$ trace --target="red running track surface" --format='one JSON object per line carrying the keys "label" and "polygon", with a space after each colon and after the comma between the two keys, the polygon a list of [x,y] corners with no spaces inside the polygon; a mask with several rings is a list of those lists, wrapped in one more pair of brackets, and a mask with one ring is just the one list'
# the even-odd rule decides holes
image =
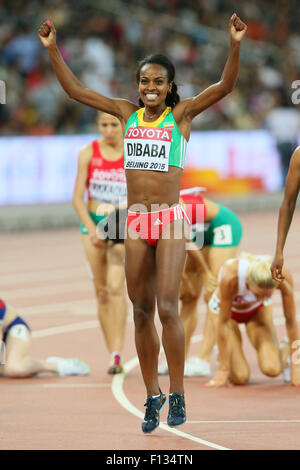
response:
{"label": "red running track surface", "polygon": [[[199,387],[208,379],[196,377],[185,379],[187,423],[176,431],[166,427],[167,404],[161,415],[162,426],[149,436],[141,433],[141,418],[144,412],[145,392],[136,357],[131,309],[129,313],[124,355],[128,373],[114,378],[106,373],[109,359],[97,321],[93,287],[87,271],[78,230],[55,231],[0,235],[1,256],[0,279],[0,296],[17,308],[33,329],[32,356],[43,358],[52,355],[81,358],[91,366],[91,375],[87,377],[39,377],[17,380],[0,377],[1,394],[0,411],[1,418],[0,435],[0,449],[151,449],[155,450],[194,449],[300,449],[300,418],[299,407],[300,389],[284,384],[281,377],[273,379],[264,376],[258,369],[255,352],[243,332],[244,345],[251,369],[251,380],[248,386],[212,390]],[[244,233],[241,249],[255,253],[273,253],[276,239],[277,213],[242,214]],[[296,214],[288,237],[285,256],[287,265],[294,275],[297,308],[299,314],[300,286],[300,216]],[[274,294],[274,317],[280,339],[286,334],[279,294]],[[204,303],[199,301],[199,322],[190,354],[196,355],[204,317]],[[168,376],[160,379],[161,389],[168,392]],[[213,361],[213,371],[217,367]]]}

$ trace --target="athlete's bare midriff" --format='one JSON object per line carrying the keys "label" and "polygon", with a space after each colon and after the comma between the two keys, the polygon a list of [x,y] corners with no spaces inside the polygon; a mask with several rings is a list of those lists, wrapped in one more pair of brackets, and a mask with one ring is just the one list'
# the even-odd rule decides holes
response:
{"label": "athlete's bare midriff", "polygon": [[87,201],[87,207],[88,211],[92,212],[99,215],[105,215],[109,214],[118,207],[110,203],[106,202],[99,202],[92,199]]}
{"label": "athlete's bare midriff", "polygon": [[168,172],[163,172],[144,170],[127,170],[126,172],[128,199],[128,208],[136,204],[142,204],[147,208],[140,212],[155,210],[151,205],[160,205],[165,204],[170,207],[175,204],[178,204],[182,169],[177,167],[170,166]]}

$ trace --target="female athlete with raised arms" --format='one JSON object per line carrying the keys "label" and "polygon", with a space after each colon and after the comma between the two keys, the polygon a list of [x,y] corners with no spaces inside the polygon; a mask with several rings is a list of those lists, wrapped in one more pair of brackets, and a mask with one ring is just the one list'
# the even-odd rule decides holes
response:
{"label": "female athlete with raised arms", "polygon": [[186,421],[183,380],[184,366],[184,332],[178,313],[178,300],[180,284],[185,261],[185,229],[186,217],[179,203],[180,180],[184,163],[186,146],[189,139],[192,119],[232,91],[237,79],[239,68],[240,43],[246,33],[246,25],[234,14],[230,20],[230,52],[220,81],[205,90],[197,96],[180,101],[174,81],[175,68],[168,58],[159,54],[146,57],[139,65],[136,76],[139,89],[139,106],[124,99],[112,99],[85,88],[65,64],[56,44],[56,33],[53,23],[45,22],[39,30],[40,39],[47,49],[55,72],[62,86],[71,98],[115,116],[121,121],[125,134],[124,154],[127,184],[128,208],[125,270],[129,297],[133,304],[135,328],[135,341],[141,369],[147,392],[146,409],[142,429],[145,434],[151,432],[159,426],[159,414],[167,398],[159,388],[157,367],[160,344],[154,322],[155,304],[162,324],[162,340],[168,363],[170,382],[169,411],[167,421],[169,426],[178,426]]}

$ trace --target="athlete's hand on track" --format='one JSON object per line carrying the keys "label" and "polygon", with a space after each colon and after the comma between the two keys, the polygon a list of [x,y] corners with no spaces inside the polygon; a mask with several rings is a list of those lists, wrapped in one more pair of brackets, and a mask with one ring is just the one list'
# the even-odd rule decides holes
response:
{"label": "athlete's hand on track", "polygon": [[281,282],[284,280],[284,276],[282,274],[282,268],[284,263],[284,259],[282,254],[276,254],[271,266],[271,270],[272,276],[273,279],[279,282]]}
{"label": "athlete's hand on track", "polygon": [[218,370],[215,377],[212,379],[207,383],[203,385],[201,387],[210,388],[225,387],[230,386],[229,379],[229,373],[228,371]]}
{"label": "athlete's hand on track", "polygon": [[53,24],[50,20],[46,20],[41,26],[38,31],[39,38],[46,49],[49,49],[56,46],[56,32],[55,28]]}
{"label": "athlete's hand on track", "polygon": [[232,41],[235,42],[240,43],[243,38],[247,30],[247,27],[245,23],[241,21],[239,17],[234,13],[230,19],[229,25],[230,29],[230,36]]}

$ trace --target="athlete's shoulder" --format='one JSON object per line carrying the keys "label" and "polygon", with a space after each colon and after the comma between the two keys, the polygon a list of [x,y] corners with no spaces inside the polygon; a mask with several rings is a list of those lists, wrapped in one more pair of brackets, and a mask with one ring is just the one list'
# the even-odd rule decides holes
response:
{"label": "athlete's shoulder", "polygon": [[112,99],[117,105],[119,109],[119,112],[117,116],[120,120],[120,121],[126,123],[129,117],[139,108],[137,105],[126,99],[116,98]]}
{"label": "athlete's shoulder", "polygon": [[84,145],[80,150],[78,157],[78,159],[79,163],[84,164],[84,163],[88,164],[90,162],[93,152],[93,141],[88,144]]}
{"label": "athlete's shoulder", "polygon": [[128,117],[126,121],[126,128],[130,127],[134,127],[138,126],[138,120],[140,115],[143,110],[143,108],[138,108],[132,112]]}
{"label": "athlete's shoulder", "polygon": [[180,101],[180,102],[176,104],[172,110],[172,113],[176,121],[180,121],[186,114],[186,112],[191,101],[191,98],[187,98]]}
{"label": "athlete's shoulder", "polygon": [[300,168],[300,146],[298,146],[294,151],[291,158],[291,165],[296,166],[294,167]]}
{"label": "athlete's shoulder", "polygon": [[233,291],[235,290],[238,283],[238,268],[239,260],[235,258],[231,258],[233,259],[228,259],[223,265],[221,269],[221,271],[220,286],[221,290],[225,290]]}

